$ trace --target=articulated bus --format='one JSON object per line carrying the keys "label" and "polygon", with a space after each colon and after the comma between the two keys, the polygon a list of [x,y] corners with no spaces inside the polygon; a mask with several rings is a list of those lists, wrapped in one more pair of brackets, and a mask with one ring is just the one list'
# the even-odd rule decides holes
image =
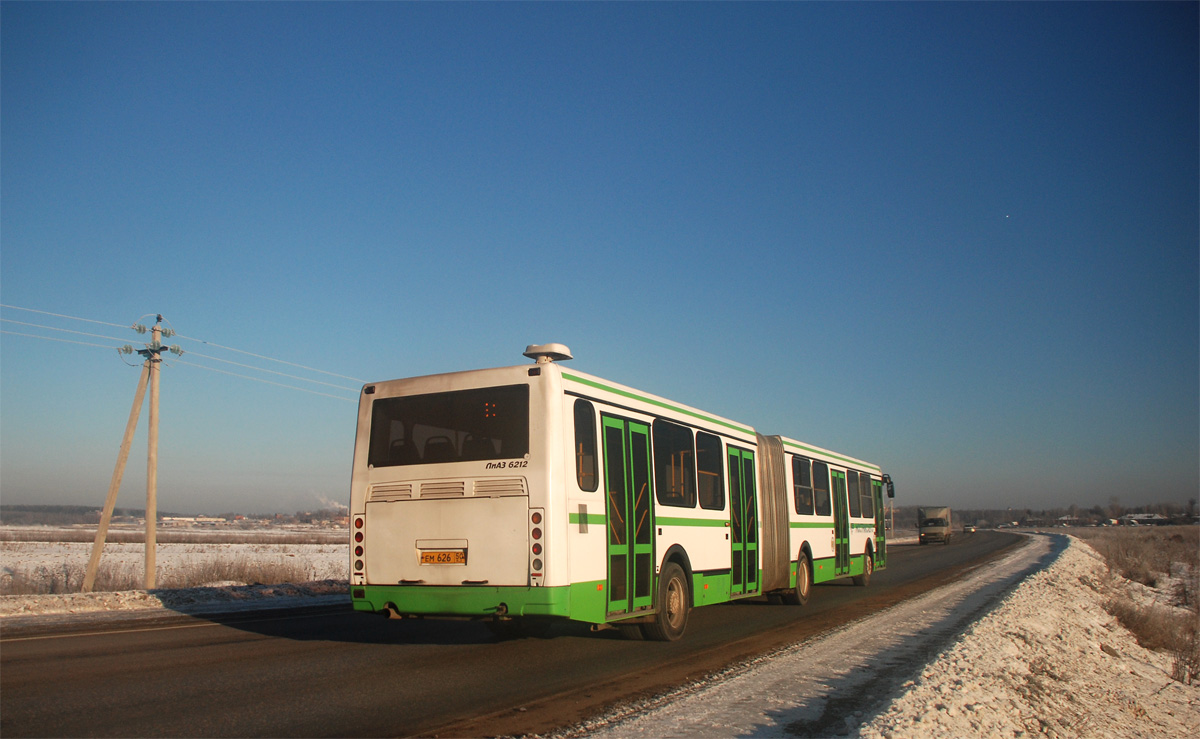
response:
{"label": "articulated bus", "polygon": [[351,487],[351,591],[354,610],[400,617],[448,616],[487,619],[496,626],[567,619],[618,629],[628,637],[671,641],[682,636],[693,607],[762,596],[798,606],[808,602],[812,584],[848,577],[865,586],[874,571],[887,566],[883,495],[894,496],[892,481],[878,466],[784,437],[762,435],[749,426],[562,366],[571,353],[560,343],[526,348],[535,363],[366,384],[361,391]]}

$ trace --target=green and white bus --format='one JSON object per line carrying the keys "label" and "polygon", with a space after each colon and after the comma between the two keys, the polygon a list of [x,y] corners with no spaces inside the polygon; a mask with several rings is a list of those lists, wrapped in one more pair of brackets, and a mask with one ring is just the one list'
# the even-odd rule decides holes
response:
{"label": "green and white bus", "polygon": [[764,595],[798,606],[808,601],[812,584],[847,577],[862,585],[887,562],[883,496],[893,497],[892,481],[878,466],[787,438],[761,435],[749,426],[562,366],[571,353],[559,343],[526,348],[532,364],[369,383],[361,391],[352,477],[350,587],[355,610],[398,616],[453,616],[505,621],[559,618],[616,627],[628,636],[672,641],[682,635],[693,607]]}

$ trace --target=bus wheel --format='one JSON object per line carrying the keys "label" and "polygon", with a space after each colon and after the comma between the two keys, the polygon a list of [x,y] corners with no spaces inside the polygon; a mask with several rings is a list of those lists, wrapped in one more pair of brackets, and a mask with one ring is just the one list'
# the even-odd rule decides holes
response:
{"label": "bus wheel", "polygon": [[864,570],[863,574],[853,577],[853,583],[857,586],[865,586],[869,584],[871,576],[873,572],[873,556],[869,550],[864,553]]}
{"label": "bus wheel", "polygon": [[647,638],[658,641],[673,641],[679,639],[685,631],[689,613],[688,588],[682,569],[673,562],[665,565],[659,577],[658,609],[653,622],[642,625]]}
{"label": "bus wheel", "polygon": [[811,577],[807,555],[800,553],[797,565],[797,579],[796,586],[791,590],[782,594],[783,603],[790,605],[805,605],[808,601],[811,589]]}

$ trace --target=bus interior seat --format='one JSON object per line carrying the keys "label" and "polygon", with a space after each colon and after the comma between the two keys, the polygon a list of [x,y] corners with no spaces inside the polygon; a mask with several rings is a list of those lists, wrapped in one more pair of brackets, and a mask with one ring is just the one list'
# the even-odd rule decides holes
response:
{"label": "bus interior seat", "polygon": [[399,439],[391,443],[389,450],[389,462],[393,465],[402,465],[417,464],[421,461],[420,456],[415,446],[406,439]]}
{"label": "bus interior seat", "polygon": [[425,463],[440,463],[454,461],[457,455],[453,441],[448,436],[436,436],[428,439],[425,443],[423,459]]}

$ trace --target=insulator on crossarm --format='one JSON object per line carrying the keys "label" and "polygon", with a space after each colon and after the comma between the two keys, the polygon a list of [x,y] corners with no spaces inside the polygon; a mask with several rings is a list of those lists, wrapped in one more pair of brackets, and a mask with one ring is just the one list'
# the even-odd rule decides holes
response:
{"label": "insulator on crossarm", "polygon": [[126,344],[124,346],[117,348],[118,353],[130,355],[134,353],[134,348],[130,345]]}
{"label": "insulator on crossarm", "polygon": [[168,349],[169,352],[177,356],[181,356],[185,353],[183,349],[178,345],[171,345]]}
{"label": "insulator on crossarm", "polygon": [[164,338],[168,338],[175,335],[174,329],[164,328],[161,331],[161,336]]}
{"label": "insulator on crossarm", "polygon": [[131,327],[137,334],[145,334],[148,330],[145,325],[139,324],[135,324]]}

